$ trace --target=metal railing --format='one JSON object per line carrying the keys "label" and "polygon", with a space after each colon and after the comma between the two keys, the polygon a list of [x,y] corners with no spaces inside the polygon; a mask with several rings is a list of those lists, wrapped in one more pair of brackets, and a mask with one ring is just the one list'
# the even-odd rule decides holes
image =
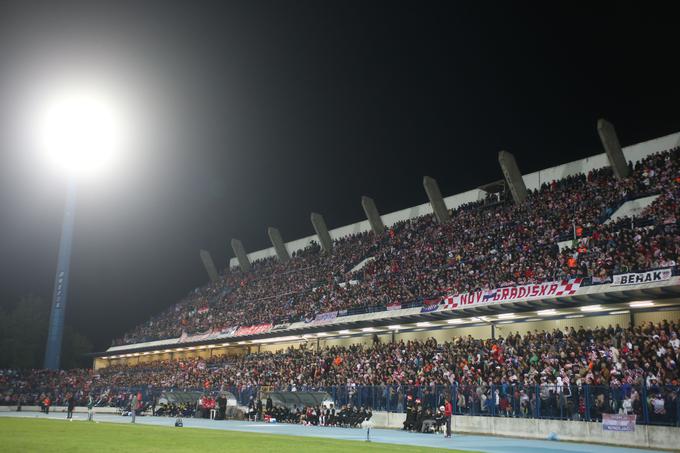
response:
{"label": "metal railing", "polygon": [[[638,424],[680,426],[680,387],[666,386],[620,386],[584,385],[558,386],[554,384],[546,384],[526,386],[513,384],[495,385],[454,385],[447,386],[414,386],[390,385],[368,386],[294,387],[275,388],[277,390],[310,391],[324,391],[329,393],[337,406],[347,405],[371,407],[374,411],[405,412],[408,405],[420,405],[424,408],[438,409],[450,396],[455,414],[462,415],[531,418],[580,421],[601,421],[604,413],[616,414],[623,413],[636,415]],[[261,388],[249,386],[240,387],[230,386],[221,389],[234,394],[240,404],[247,404],[251,395],[257,397]]]}
{"label": "metal railing", "polygon": [[[351,385],[320,387],[296,386],[216,386],[209,388],[108,387],[92,389],[93,394],[98,401],[106,395],[110,406],[126,405],[130,393],[142,392],[144,401],[149,402],[163,392],[184,391],[199,391],[205,394],[217,395],[221,392],[229,392],[235,396],[238,404],[246,406],[252,397],[261,397],[268,391],[323,391],[329,394],[337,407],[348,405],[369,407],[373,410],[401,413],[406,412],[408,406],[419,405],[423,408],[440,408],[448,397],[452,401],[454,415],[550,419],[570,421],[602,421],[602,414],[635,414],[638,424],[680,426],[680,387],[653,385],[649,387],[642,385],[607,386],[603,385],[568,385],[544,384],[527,386],[516,384],[488,385],[484,384],[455,384],[431,386],[394,385],[360,386]],[[50,388],[34,389],[35,396],[42,392],[50,392]],[[55,403],[61,399],[52,393]],[[81,390],[79,397],[87,398]],[[60,393],[67,393],[68,389],[61,389]],[[26,405],[32,402],[24,400]]]}

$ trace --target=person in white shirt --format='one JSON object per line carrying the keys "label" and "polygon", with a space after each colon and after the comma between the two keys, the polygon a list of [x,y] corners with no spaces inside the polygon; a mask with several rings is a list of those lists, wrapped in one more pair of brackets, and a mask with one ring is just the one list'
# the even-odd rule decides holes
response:
{"label": "person in white shirt", "polygon": [[658,381],[657,377],[652,373],[650,372],[646,379],[646,385],[648,388],[652,386],[652,384],[656,384],[657,383],[652,381]]}
{"label": "person in white shirt", "polygon": [[654,414],[658,416],[663,415],[666,413],[665,408],[665,402],[663,398],[662,398],[660,394],[657,394],[652,400],[651,402],[653,407]]}
{"label": "person in white shirt", "polygon": [[621,410],[623,414],[631,414],[633,410],[632,400],[630,396],[629,396],[624,399]]}
{"label": "person in white shirt", "polygon": [[676,350],[680,349],[680,340],[676,332],[671,333],[671,340],[670,338],[669,345],[675,350]]}

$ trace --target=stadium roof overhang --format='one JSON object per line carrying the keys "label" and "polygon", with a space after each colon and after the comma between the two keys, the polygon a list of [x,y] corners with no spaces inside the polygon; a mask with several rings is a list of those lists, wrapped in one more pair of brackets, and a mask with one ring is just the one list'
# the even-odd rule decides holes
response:
{"label": "stadium roof overhang", "polygon": [[423,313],[420,307],[340,317],[324,324],[296,323],[287,328],[258,334],[180,343],[177,339],[128,345],[90,354],[93,357],[128,357],[143,354],[281,342],[330,337],[362,336],[389,331],[420,330],[434,330],[444,328],[471,327],[477,325],[500,324],[571,317],[597,316],[627,312],[680,309],[680,277],[674,277],[665,284],[645,284],[628,287],[613,288],[609,285],[586,287],[587,291],[573,295],[495,304],[476,305],[449,310],[440,310]]}

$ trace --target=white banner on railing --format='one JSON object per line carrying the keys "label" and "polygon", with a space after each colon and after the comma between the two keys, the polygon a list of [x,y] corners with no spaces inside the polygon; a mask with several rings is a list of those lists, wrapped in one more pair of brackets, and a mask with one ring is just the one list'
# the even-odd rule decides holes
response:
{"label": "white banner on railing", "polygon": [[635,431],[636,421],[636,415],[612,414],[608,414],[604,413],[606,414],[602,414],[602,427],[604,431],[630,432]]}
{"label": "white banner on railing", "polygon": [[632,285],[637,284],[657,282],[670,280],[672,273],[671,267],[664,269],[659,269],[645,272],[620,274],[614,275],[612,285],[622,286],[623,285]]}

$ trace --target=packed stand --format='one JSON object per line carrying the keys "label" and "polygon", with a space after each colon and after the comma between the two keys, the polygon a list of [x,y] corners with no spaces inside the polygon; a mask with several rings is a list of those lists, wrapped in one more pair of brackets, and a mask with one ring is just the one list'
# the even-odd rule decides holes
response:
{"label": "packed stand", "polygon": [[[335,240],[332,254],[323,253],[315,243],[298,252],[286,264],[270,258],[254,262],[252,271],[227,270],[220,281],[195,290],[184,300],[130,332],[114,343],[124,344],[178,337],[184,332],[193,333],[245,325],[286,323],[312,319],[318,313],[422,302],[445,295],[498,287],[558,280],[577,276],[589,278],[594,282],[606,282],[613,273],[644,270],[677,263],[680,250],[677,228],[680,184],[680,149],[651,155],[631,167],[631,176],[623,179],[614,178],[609,167],[543,184],[539,190],[531,191],[525,203],[517,205],[502,200],[493,202],[486,200],[462,206],[451,212],[452,221],[439,225],[431,214],[398,223],[380,235],[362,233]],[[653,194],[661,194],[637,219],[625,219],[608,224],[602,223],[625,201]],[[558,241],[574,239],[573,246],[559,249]],[[360,270],[351,272],[355,265],[368,258],[372,259]]]}
{"label": "packed stand", "polygon": [[94,373],[82,370],[56,372],[40,370],[18,371],[5,370],[0,375],[3,404],[34,404],[47,394],[57,403],[69,392],[81,395],[94,393],[109,404],[124,403],[132,388],[149,395],[171,389],[196,389],[207,392],[230,392],[240,397],[256,395],[260,388],[293,391],[319,390],[331,393],[336,405],[403,412],[419,398],[421,410],[430,409],[434,415],[446,394],[452,397],[456,412],[463,414],[598,420],[603,413],[634,413],[640,422],[678,424],[680,373],[678,366],[680,355],[679,323],[663,323],[632,328],[613,326],[591,330],[582,328],[535,332],[524,335],[512,334],[505,338],[479,340],[463,336],[438,345],[435,340],[388,343],[375,342],[372,346],[333,347],[318,351],[304,348],[234,357],[225,356],[154,362],[131,366],[113,366]]}

